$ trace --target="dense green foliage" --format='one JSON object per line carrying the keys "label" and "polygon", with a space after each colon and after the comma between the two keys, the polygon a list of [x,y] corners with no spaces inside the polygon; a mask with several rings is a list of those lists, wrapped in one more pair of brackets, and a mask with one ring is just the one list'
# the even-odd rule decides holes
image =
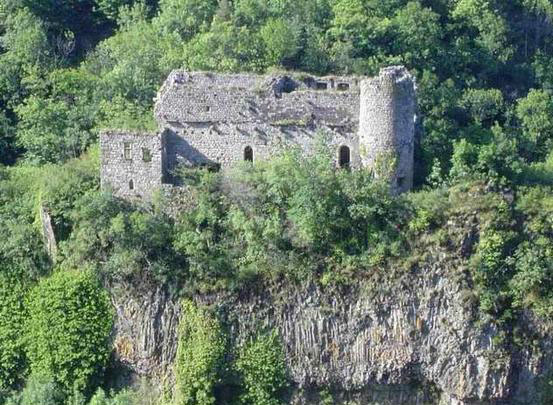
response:
{"label": "dense green foliage", "polygon": [[64,396],[58,385],[51,379],[40,376],[37,374],[32,374],[28,379],[23,390],[20,394],[15,394],[7,399],[7,405],[33,405],[37,404],[52,405],[58,405],[64,401]]}
{"label": "dense green foliage", "polygon": [[29,316],[26,324],[26,348],[31,370],[35,374],[51,379],[60,385],[67,395],[72,393],[73,389],[83,392],[87,392],[98,383],[110,353],[108,341],[112,325],[112,315],[109,299],[90,272],[86,272],[56,272],[50,277],[42,280],[31,292],[28,306]]}
{"label": "dense green foliage", "polygon": [[[137,403],[145,396],[127,391],[106,394],[97,388],[108,353],[106,338],[110,325],[107,299],[97,283],[139,280],[162,284],[176,295],[188,296],[196,292],[235,291],[272,283],[313,281],[328,289],[356,285],[390,269],[417,271],[437,248],[464,257],[480,308],[480,315],[507,328],[521,310],[530,309],[540,317],[553,317],[553,7],[550,0],[147,0],[72,0],[68,1],[0,0],[0,227],[8,237],[0,239],[0,403],[13,389],[22,391],[8,399],[14,404],[59,402],[59,391],[67,402],[76,403],[95,392],[92,404]],[[202,171],[183,171],[181,180],[190,186],[194,202],[172,217],[162,209],[167,202],[161,197],[152,205],[133,205],[99,192],[97,134],[103,128],[156,129],[152,116],[152,98],[171,69],[266,72],[275,70],[302,71],[318,74],[375,74],[382,65],[405,64],[417,78],[419,110],[416,192],[400,197],[389,196],[387,187],[363,172],[335,171],[323,146],[313,158],[303,159],[292,149],[268,162],[243,165],[229,177]],[[220,326],[206,311],[184,304],[188,322],[181,324],[179,354],[182,402],[212,403],[222,361]],[[275,336],[262,337],[244,349],[235,365],[242,377],[244,403],[273,403],[284,378]],[[38,215],[40,206],[50,212],[59,250],[55,257],[47,256]]]}
{"label": "dense green foliage", "polygon": [[25,366],[24,340],[23,339],[24,325],[27,313],[24,303],[26,292],[26,288],[24,284],[14,276],[6,275],[0,272],[0,392],[7,389],[18,385],[24,376]]}
{"label": "dense green foliage", "polygon": [[15,0],[2,2],[0,65],[0,145],[4,145],[3,161],[10,162],[18,155],[30,162],[59,162],[78,155],[95,140],[98,129],[104,127],[152,128],[151,110],[153,97],[162,81],[172,68],[262,72],[273,68],[325,73],[374,74],[380,66],[395,63],[406,64],[417,76],[424,134],[419,152],[421,166],[418,181],[423,183],[437,161],[442,172],[448,172],[456,143],[463,139],[477,149],[494,147],[495,124],[511,146],[507,157],[528,162],[543,159],[549,148],[552,128],[551,121],[553,78],[548,68],[552,60],[551,18],[553,9],[548,1],[413,0],[311,0],[298,3],[290,0],[245,0],[223,1],[172,0],[141,2],[133,0],[86,0],[67,2],[60,9],[34,1]]}
{"label": "dense green foliage", "polygon": [[258,336],[255,340],[243,347],[236,362],[236,369],[240,374],[243,382],[244,392],[241,397],[241,403],[255,405],[277,405],[281,403],[282,393],[288,382],[287,377],[285,361],[281,342],[276,332],[271,334]]}
{"label": "dense green foliage", "polygon": [[225,349],[225,341],[223,337],[220,324],[216,318],[208,313],[206,309],[196,306],[192,301],[184,301],[182,305],[178,336],[178,349],[176,359],[176,373],[177,387],[176,400],[179,405],[210,405],[215,403],[214,388],[219,380]]}

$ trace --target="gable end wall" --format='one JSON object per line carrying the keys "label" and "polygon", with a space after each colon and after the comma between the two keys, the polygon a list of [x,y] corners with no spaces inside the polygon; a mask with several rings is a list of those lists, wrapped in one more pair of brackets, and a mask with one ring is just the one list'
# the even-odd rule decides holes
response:
{"label": "gable end wall", "polygon": [[[116,196],[131,199],[138,198],[150,201],[154,192],[161,188],[162,180],[164,147],[163,136],[159,134],[138,133],[110,131],[100,134],[101,164],[101,186],[103,190],[110,189]],[[143,160],[143,147],[150,152],[151,160],[148,162]],[[125,157],[125,143],[129,144],[130,160]],[[131,180],[133,184],[133,189],[129,188]]]}

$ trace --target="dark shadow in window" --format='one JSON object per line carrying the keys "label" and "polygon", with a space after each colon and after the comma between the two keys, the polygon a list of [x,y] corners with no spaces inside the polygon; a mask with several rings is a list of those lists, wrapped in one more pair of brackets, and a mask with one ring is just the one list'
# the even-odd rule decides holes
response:
{"label": "dark shadow in window", "polygon": [[327,90],[328,88],[328,84],[325,82],[317,82],[316,85],[316,89],[319,90]]}
{"label": "dark shadow in window", "polygon": [[134,183],[132,179],[129,181],[129,190],[134,190]]}
{"label": "dark shadow in window", "polygon": [[150,149],[146,148],[142,148],[142,158],[144,162],[151,162],[152,158],[152,155]]}
{"label": "dark shadow in window", "polygon": [[342,168],[349,168],[351,159],[350,154],[350,149],[349,147],[344,145],[339,148],[339,167]]}
{"label": "dark shadow in window", "polygon": [[254,157],[253,156],[253,151],[252,147],[248,146],[246,146],[246,148],[244,150],[244,161],[254,162],[253,161]]}
{"label": "dark shadow in window", "polygon": [[130,160],[132,159],[131,154],[131,146],[130,142],[124,142],[124,159],[126,160]]}

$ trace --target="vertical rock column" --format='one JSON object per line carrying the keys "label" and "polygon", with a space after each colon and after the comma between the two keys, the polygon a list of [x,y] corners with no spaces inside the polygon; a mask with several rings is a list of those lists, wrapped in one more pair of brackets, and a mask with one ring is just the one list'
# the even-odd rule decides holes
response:
{"label": "vertical rock column", "polygon": [[414,144],[416,99],[414,79],[403,66],[395,66],[382,69],[378,77],[362,80],[360,87],[360,108],[359,131],[360,153],[362,166],[374,171],[375,175],[389,177],[392,190],[396,194],[410,190],[413,184],[414,158]]}

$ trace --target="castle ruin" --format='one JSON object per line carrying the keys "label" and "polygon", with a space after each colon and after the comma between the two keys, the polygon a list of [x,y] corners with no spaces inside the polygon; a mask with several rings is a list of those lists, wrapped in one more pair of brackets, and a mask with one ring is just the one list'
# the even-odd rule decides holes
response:
{"label": "castle ruin", "polygon": [[335,156],[336,167],[367,168],[378,174],[384,168],[394,192],[408,191],[412,187],[414,164],[413,160],[416,100],[414,79],[404,67],[389,67],[381,70],[379,76],[372,78],[359,77],[263,76],[244,74],[226,74],[174,71],[170,74],[157,95],[154,114],[161,130],[156,134],[109,131],[100,134],[102,188],[109,188],[119,197],[150,199],[154,191],[173,182],[172,175],[175,168],[180,165],[228,168],[237,162],[269,158],[288,145],[296,145],[307,154],[312,152],[317,134],[325,133]]}

